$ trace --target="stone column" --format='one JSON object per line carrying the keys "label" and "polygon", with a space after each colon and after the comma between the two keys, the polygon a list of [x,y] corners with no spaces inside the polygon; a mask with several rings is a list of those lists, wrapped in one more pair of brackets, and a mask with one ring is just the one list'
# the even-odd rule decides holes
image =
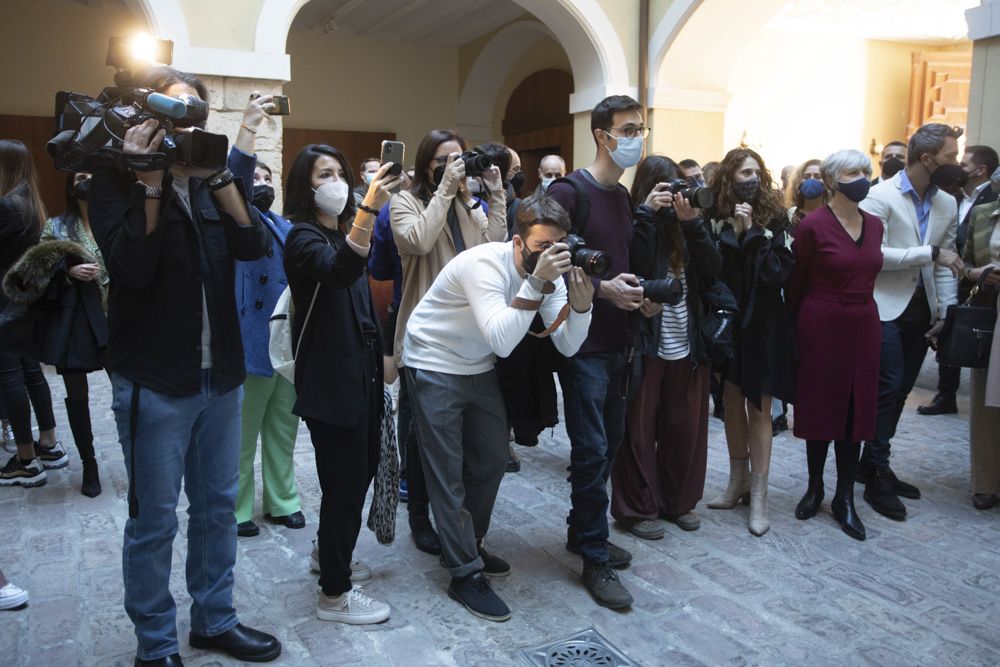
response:
{"label": "stone column", "polygon": [[973,59],[970,92],[967,143],[1000,147],[1000,62],[1000,0],[982,0],[981,6],[966,10],[966,17],[969,28],[969,37],[973,42]]}
{"label": "stone column", "polygon": [[[283,81],[235,77],[201,76],[209,90],[210,112],[207,130],[227,136],[232,146],[239,131],[245,109],[251,93],[257,90],[262,95],[281,94],[283,89]],[[282,176],[283,172],[282,157],[282,141],[283,121],[281,116],[273,116],[261,125],[256,136],[256,153],[259,161],[268,165],[272,171],[275,196],[273,207],[276,211],[282,211]]]}

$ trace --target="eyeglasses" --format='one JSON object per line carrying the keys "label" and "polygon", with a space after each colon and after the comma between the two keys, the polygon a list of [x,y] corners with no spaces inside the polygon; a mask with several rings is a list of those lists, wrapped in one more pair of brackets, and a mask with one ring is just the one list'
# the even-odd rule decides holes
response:
{"label": "eyeglasses", "polygon": [[[621,132],[623,137],[631,139],[639,135],[644,138],[648,136],[650,128],[646,126],[634,127],[636,126],[626,126],[628,127],[621,128],[611,127],[610,130]],[[605,131],[611,136],[610,132]]]}
{"label": "eyeglasses", "polygon": [[445,155],[446,156],[434,157],[431,159],[431,163],[439,164],[446,164],[449,156]]}

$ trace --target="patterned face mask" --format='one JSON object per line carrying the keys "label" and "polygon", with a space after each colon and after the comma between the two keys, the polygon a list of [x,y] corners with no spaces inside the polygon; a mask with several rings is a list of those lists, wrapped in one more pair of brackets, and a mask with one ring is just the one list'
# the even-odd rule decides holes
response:
{"label": "patterned face mask", "polygon": [[749,203],[755,200],[760,190],[760,179],[756,176],[748,180],[740,182],[734,182],[733,187],[734,195],[739,203]]}

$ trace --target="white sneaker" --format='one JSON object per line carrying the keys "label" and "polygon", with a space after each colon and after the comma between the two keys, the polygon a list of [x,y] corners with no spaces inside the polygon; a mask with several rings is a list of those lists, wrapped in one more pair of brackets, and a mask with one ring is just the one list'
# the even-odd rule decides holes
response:
{"label": "white sneaker", "polygon": [[68,456],[62,445],[61,441],[57,441],[50,449],[42,446],[36,442],[35,447],[36,456],[40,459],[45,469],[59,469],[68,466],[69,462]]}
{"label": "white sneaker", "polygon": [[14,454],[0,473],[0,487],[9,486],[36,487],[43,486],[47,480],[47,475],[42,462],[39,458],[34,458],[28,463],[23,463],[17,454]]}
{"label": "white sneaker", "polygon": [[[356,582],[365,581],[371,578],[372,574],[371,567],[361,561],[353,560],[351,564],[352,573],[350,578],[352,582]],[[319,562],[319,557],[318,546],[314,543],[313,549],[310,556],[310,567],[313,572],[320,573],[321,569]]]}
{"label": "white sneaker", "polygon": [[346,624],[359,625],[381,623],[388,619],[390,614],[390,608],[387,604],[372,599],[365,594],[360,587],[354,586],[351,590],[337,597],[330,597],[320,592],[317,613],[317,617],[321,620],[341,622]]}
{"label": "white sneaker", "polygon": [[17,608],[27,603],[29,599],[28,593],[11,583],[9,583],[0,589],[0,610],[7,610]]}
{"label": "white sneaker", "polygon": [[2,437],[4,450],[9,453],[16,453],[17,450],[13,432],[10,422],[4,421],[2,424]]}

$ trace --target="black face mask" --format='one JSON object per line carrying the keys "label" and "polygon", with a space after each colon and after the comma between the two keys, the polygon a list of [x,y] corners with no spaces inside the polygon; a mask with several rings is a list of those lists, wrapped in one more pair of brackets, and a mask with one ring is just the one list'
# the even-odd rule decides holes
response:
{"label": "black face mask", "polygon": [[261,212],[268,212],[275,198],[275,192],[272,186],[265,183],[253,186],[253,197],[252,202]]}
{"label": "black face mask", "polygon": [[73,189],[73,193],[75,198],[80,201],[85,202],[88,200],[89,192],[91,184],[91,179],[88,179],[80,181],[74,184]]}
{"label": "black face mask", "polygon": [[528,249],[525,247],[522,251],[522,258],[523,260],[522,267],[527,274],[533,274],[542,253],[541,250],[529,253],[525,251]]}
{"label": "black face mask", "polygon": [[525,181],[525,176],[522,172],[518,172],[509,181],[512,187],[515,194],[517,194],[524,187]]}
{"label": "black face mask", "polygon": [[881,169],[881,180],[887,180],[893,178],[896,174],[904,168],[905,164],[901,158],[893,157],[883,161]]}
{"label": "black face mask", "polygon": [[445,165],[439,165],[434,169],[432,179],[433,184],[436,188],[442,182],[445,170]]}
{"label": "black face mask", "polygon": [[931,159],[938,167],[932,172],[928,171],[930,178],[930,183],[948,192],[952,192],[965,185],[968,179],[968,175],[960,165],[952,164],[946,164],[942,165],[932,158]]}

